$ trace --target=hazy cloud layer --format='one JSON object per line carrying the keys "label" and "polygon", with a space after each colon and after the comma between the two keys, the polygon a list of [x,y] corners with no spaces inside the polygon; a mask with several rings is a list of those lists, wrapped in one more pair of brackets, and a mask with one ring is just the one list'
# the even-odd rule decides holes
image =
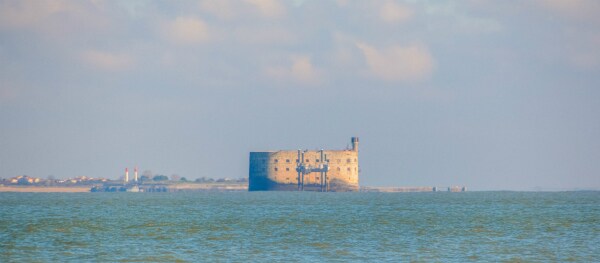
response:
{"label": "hazy cloud layer", "polygon": [[279,79],[283,79],[289,81],[295,81],[300,82],[303,84],[313,84],[319,81],[320,75],[321,75],[318,71],[313,65],[309,56],[292,56],[290,59],[291,64],[277,67],[271,67],[266,69],[266,74],[274,78]]}
{"label": "hazy cloud layer", "polygon": [[344,148],[350,136],[361,136],[361,185],[438,185],[463,184],[475,189],[600,188],[600,147],[598,114],[600,110],[600,1],[590,0],[467,1],[345,1],[210,0],[196,1],[74,1],[68,0],[0,1],[0,178],[19,175],[67,177],[81,175],[116,178],[126,165],[165,174],[175,173],[188,177],[246,177],[248,151],[287,148]]}
{"label": "hazy cloud layer", "polygon": [[430,75],[433,69],[434,62],[432,57],[426,48],[418,45],[413,45],[405,47],[399,46],[394,46],[380,50],[368,45],[364,43],[358,43],[357,45],[363,53],[371,73],[376,76],[386,80],[417,80]]}
{"label": "hazy cloud layer", "polygon": [[270,18],[274,18],[279,17],[285,15],[285,8],[284,8],[282,3],[281,3],[277,0],[244,0],[248,3],[249,3],[253,5],[258,9],[261,14],[265,16]]}
{"label": "hazy cloud layer", "polygon": [[413,10],[405,6],[397,4],[393,1],[386,1],[380,8],[380,16],[384,21],[392,23],[400,22],[405,21],[409,19],[413,16]]}
{"label": "hazy cloud layer", "polygon": [[210,37],[208,25],[205,22],[198,18],[192,17],[178,17],[171,21],[165,22],[162,29],[163,33],[167,39],[177,44],[186,45],[190,45],[199,44],[208,41]]}
{"label": "hazy cloud layer", "polygon": [[123,54],[111,54],[111,53],[94,50],[90,50],[82,53],[82,59],[89,64],[100,69],[109,70],[124,70],[129,69],[133,66],[133,62],[131,58],[127,55]]}

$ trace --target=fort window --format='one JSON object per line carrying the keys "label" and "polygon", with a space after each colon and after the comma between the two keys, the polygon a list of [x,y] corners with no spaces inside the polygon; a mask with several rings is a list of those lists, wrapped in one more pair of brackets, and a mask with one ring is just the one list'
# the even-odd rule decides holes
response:
{"label": "fort window", "polygon": [[290,163],[290,160],[288,159],[286,159],[286,163]]}
{"label": "fort window", "polygon": [[351,161],[351,159],[347,159],[347,163],[350,163]]}
{"label": "fort window", "polygon": [[357,159],[355,157],[354,162],[357,162]]}
{"label": "fort window", "polygon": [[274,159],[274,162],[277,163],[278,163],[278,159]]}
{"label": "fort window", "polygon": [[278,171],[278,168],[276,167],[273,169],[276,171]]}
{"label": "fort window", "polygon": [[350,168],[348,166],[347,171],[350,171]]}
{"label": "fort window", "polygon": [[310,160],[308,159],[306,159],[306,162],[310,162]]}
{"label": "fort window", "polygon": [[286,168],[286,171],[289,171],[289,168]]}
{"label": "fort window", "polygon": [[340,166],[339,168],[338,166],[337,171],[341,171]]}
{"label": "fort window", "polygon": [[319,162],[321,160],[317,159],[316,158],[316,162]]}

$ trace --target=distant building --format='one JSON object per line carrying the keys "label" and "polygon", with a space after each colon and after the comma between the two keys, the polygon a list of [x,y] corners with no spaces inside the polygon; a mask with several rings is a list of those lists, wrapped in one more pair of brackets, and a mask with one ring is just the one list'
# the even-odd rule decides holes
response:
{"label": "distant building", "polygon": [[249,191],[267,191],[271,190],[290,191],[359,191],[358,137],[351,138],[352,148],[343,150],[326,150],[300,151],[288,150],[257,152],[250,152],[249,183]]}
{"label": "distant building", "polygon": [[32,177],[25,175],[21,175],[9,179],[9,182],[12,184],[31,184],[38,183],[42,180],[39,178]]}

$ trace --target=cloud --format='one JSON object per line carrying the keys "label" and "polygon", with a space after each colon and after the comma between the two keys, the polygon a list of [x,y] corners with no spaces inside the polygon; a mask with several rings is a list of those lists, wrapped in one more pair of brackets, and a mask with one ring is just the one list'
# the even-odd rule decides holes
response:
{"label": "cloud", "polygon": [[208,41],[210,36],[209,32],[209,28],[207,24],[199,18],[193,17],[177,17],[175,20],[167,22],[163,27],[163,32],[166,38],[171,41],[177,44],[186,45],[190,45],[202,43]]}
{"label": "cloud", "polygon": [[239,43],[251,44],[268,45],[289,44],[296,43],[298,37],[289,30],[284,27],[275,25],[266,27],[264,26],[241,26],[236,28],[232,33],[235,40]]}
{"label": "cloud", "polygon": [[578,20],[582,19],[586,19],[598,21],[600,18],[598,15],[600,12],[600,1],[594,0],[537,0],[536,2],[541,6],[550,10],[556,13],[565,17]]}
{"label": "cloud", "polygon": [[15,99],[17,96],[17,89],[14,88],[10,86],[6,85],[6,83],[2,83],[4,84],[0,86],[0,101],[9,101]]}
{"label": "cloud", "polygon": [[396,3],[391,1],[387,1],[381,6],[380,13],[380,18],[385,21],[390,23],[394,23],[401,22],[408,20],[413,16],[413,11],[411,8],[401,5],[396,4]]}
{"label": "cloud", "polygon": [[217,1],[209,0],[207,1],[202,1],[200,4],[200,9],[216,16],[221,19],[230,19],[234,18],[237,14],[237,10],[233,7],[237,4],[229,0],[221,0]]}
{"label": "cloud", "polygon": [[541,45],[547,50],[553,50],[546,56],[561,58],[568,64],[578,69],[589,70],[597,70],[600,65],[600,51],[598,48],[600,45],[600,31],[598,25],[600,25],[600,1],[594,0],[536,0],[537,8],[550,15],[553,21],[560,21],[553,28],[554,33],[558,38],[562,40],[560,45]]}
{"label": "cloud", "polygon": [[[434,27],[436,31],[459,33],[477,34],[486,33],[496,33],[504,30],[504,26],[499,19],[492,14],[502,12],[507,12],[504,5],[505,1],[461,1],[457,2],[445,1],[434,1],[424,5],[424,10],[428,18],[432,22],[430,26],[434,26],[430,30]],[[474,9],[482,10],[483,14],[479,13]],[[515,5],[509,5],[512,7]]]}
{"label": "cloud", "polygon": [[34,26],[48,17],[59,12],[67,10],[72,8],[65,2],[58,0],[51,0],[49,1],[6,1],[0,2],[0,26],[5,27],[27,27]]}
{"label": "cloud", "polygon": [[262,15],[270,18],[274,18],[283,16],[286,12],[285,8],[279,1],[275,0],[246,0],[244,1],[256,7]]}
{"label": "cloud", "polygon": [[94,67],[104,70],[114,71],[118,71],[130,69],[134,66],[133,59],[129,56],[125,54],[115,54],[107,52],[100,51],[94,50],[88,50],[81,54],[82,59],[88,64]]}
{"label": "cloud", "polygon": [[267,75],[279,79],[289,79],[306,84],[314,84],[319,82],[321,73],[313,65],[310,57],[305,55],[295,56],[291,57],[291,65],[283,67],[271,67],[266,70]]}
{"label": "cloud", "polygon": [[569,33],[571,41],[566,44],[567,48],[566,54],[567,61],[574,66],[581,69],[597,69],[600,64],[600,51],[598,48],[600,45],[600,32],[573,32]]}
{"label": "cloud", "polygon": [[573,52],[573,54],[570,54],[568,58],[567,58],[570,63],[575,66],[579,68],[586,69],[597,69],[600,64],[600,54],[597,53],[599,52],[578,52],[580,53]]}
{"label": "cloud", "polygon": [[284,16],[287,12],[285,7],[277,0],[245,0],[241,1],[231,0],[221,0],[217,1],[209,0],[200,2],[199,6],[200,10],[215,16],[220,19],[225,20],[231,20],[251,17],[278,18]]}
{"label": "cloud", "polygon": [[343,7],[347,6],[348,4],[348,0],[337,0],[334,2],[336,2],[338,6]]}
{"label": "cloud", "polygon": [[0,30],[5,28],[12,29],[25,30],[42,34],[49,37],[53,37],[60,41],[69,38],[74,34],[87,33],[92,31],[97,32],[106,29],[110,29],[113,21],[109,18],[103,5],[97,2],[56,0],[24,1],[0,1]]}
{"label": "cloud", "polygon": [[418,45],[413,45],[405,47],[399,46],[392,46],[388,48],[380,50],[364,43],[357,43],[357,47],[361,50],[365,58],[371,74],[379,78],[390,81],[413,81],[425,78],[432,73],[434,66],[434,60],[429,51],[424,46]]}
{"label": "cloud", "polygon": [[293,61],[291,69],[291,75],[295,78],[304,81],[315,81],[318,75],[314,67],[311,62],[310,58],[306,56],[301,57],[293,58]]}
{"label": "cloud", "polygon": [[337,72],[341,73],[342,75],[346,75],[348,72],[352,75],[363,67],[363,63],[364,61],[363,56],[359,49],[357,49],[356,43],[361,41],[354,36],[341,31],[337,31],[332,33],[332,39],[333,49],[330,54],[329,57],[332,63],[331,66],[335,68]]}

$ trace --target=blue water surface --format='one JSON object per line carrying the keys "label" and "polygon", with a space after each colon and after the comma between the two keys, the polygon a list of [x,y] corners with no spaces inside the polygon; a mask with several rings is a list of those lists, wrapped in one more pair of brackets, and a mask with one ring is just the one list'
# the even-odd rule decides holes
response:
{"label": "blue water surface", "polygon": [[371,261],[464,262],[475,261],[498,262],[543,261],[566,262],[596,262],[600,260],[600,192],[518,192],[412,193],[327,193],[305,192],[203,192],[159,193],[0,193],[0,262],[77,262],[86,261],[119,262],[142,262],[205,261],[240,262]]}

